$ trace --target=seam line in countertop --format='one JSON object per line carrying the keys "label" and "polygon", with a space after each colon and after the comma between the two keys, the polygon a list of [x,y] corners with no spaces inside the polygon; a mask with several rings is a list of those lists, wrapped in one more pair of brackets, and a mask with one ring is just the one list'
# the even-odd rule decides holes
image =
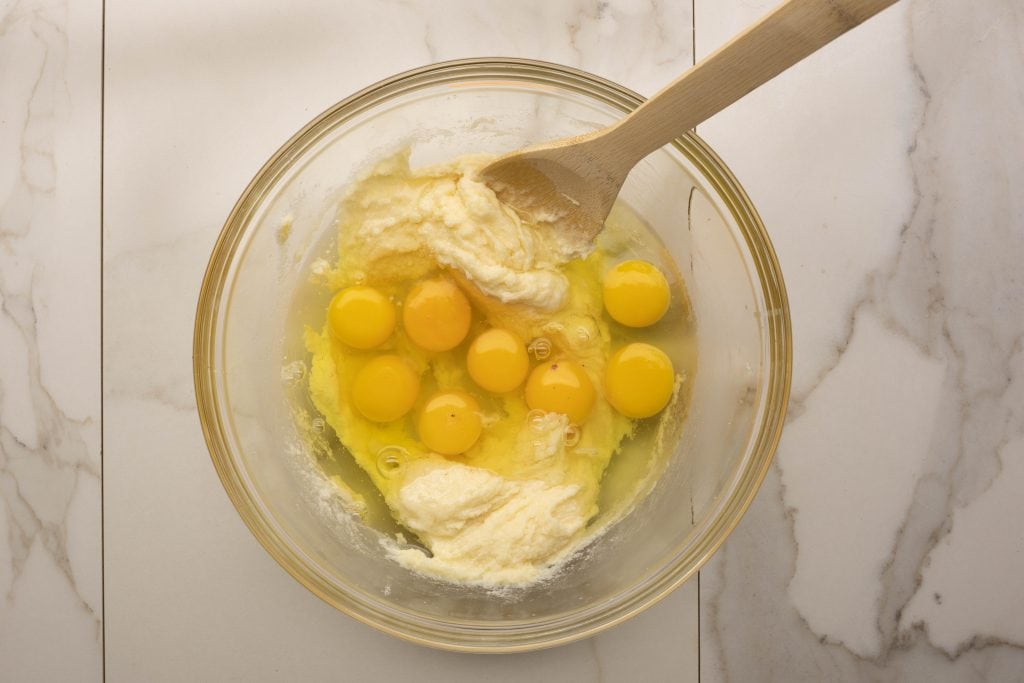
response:
{"label": "seam line in countertop", "polygon": [[[697,583],[697,663],[698,683],[702,680],[701,643],[702,639],[701,620],[701,576],[702,570],[698,570],[696,579]],[[694,66],[697,60],[696,41],[696,0],[691,0],[691,62]]]}
{"label": "seam line in countertop", "polygon": [[[690,0],[690,61],[695,67],[697,60],[697,0]],[[700,573],[701,569],[697,569],[697,683],[702,680],[702,673],[700,669]],[[696,132],[697,127],[693,126],[693,131]]]}
{"label": "seam line in countertop", "polygon": [[100,538],[101,560],[101,679],[106,682],[106,614],[105,607],[106,595],[105,572],[105,521],[104,517],[105,503],[105,479],[104,472],[105,450],[105,436],[104,407],[105,403],[104,370],[105,345],[104,340],[104,237],[105,227],[104,223],[105,189],[104,181],[105,165],[105,67],[106,34],[105,30],[106,4],[105,0],[101,0],[101,18],[100,131],[99,224],[100,310],[100,476],[101,502],[100,508],[101,530]]}

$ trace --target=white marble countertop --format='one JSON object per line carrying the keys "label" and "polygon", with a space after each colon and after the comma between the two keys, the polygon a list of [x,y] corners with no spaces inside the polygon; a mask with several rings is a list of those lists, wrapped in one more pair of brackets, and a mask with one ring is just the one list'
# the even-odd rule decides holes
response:
{"label": "white marble countertop", "polygon": [[577,66],[649,94],[769,9],[773,0],[450,1],[138,2],[14,0],[0,4],[0,681],[371,680],[479,681],[1024,680],[1024,236],[1024,14],[1020,0],[905,0],[699,128],[744,184],[770,230],[786,276],[793,311],[795,368],[789,420],[775,463],[747,517],[699,576],[641,617],[590,640],[536,654],[484,657],[430,651],[379,634],[333,610],[291,580],[255,542],[227,500],[206,453],[193,400],[191,366],[192,317],[203,268],[222,222],[252,174],[283,140],[316,114],[356,89],[407,68],[450,58],[499,55],[538,58]]}

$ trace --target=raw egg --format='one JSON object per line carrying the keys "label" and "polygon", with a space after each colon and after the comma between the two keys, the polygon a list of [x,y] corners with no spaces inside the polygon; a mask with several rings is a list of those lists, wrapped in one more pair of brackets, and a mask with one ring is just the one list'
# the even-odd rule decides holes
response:
{"label": "raw egg", "polygon": [[354,286],[339,291],[332,299],[329,306],[328,317],[330,328],[335,337],[344,343],[356,349],[371,349],[385,342],[393,332],[396,321],[395,307],[387,297],[375,288],[364,286]]}
{"label": "raw egg", "polygon": [[604,305],[609,315],[618,322],[629,327],[647,327],[659,321],[667,311],[670,301],[670,292],[666,278],[653,264],[640,260],[629,260],[618,264],[606,274],[603,284]]}
{"label": "raw egg", "polygon": [[418,346],[426,350],[438,352],[450,350],[462,342],[468,333],[471,321],[471,309],[467,298],[453,282],[444,278],[422,281],[412,288],[406,298],[403,310],[403,323],[406,334]]}
{"label": "raw egg", "polygon": [[352,400],[357,410],[367,419],[377,422],[389,422],[399,419],[411,410],[419,393],[419,378],[407,362],[397,355],[382,355],[374,358],[358,371],[352,383]]}
{"label": "raw egg", "polygon": [[457,455],[465,452],[475,444],[482,432],[482,423],[479,405],[472,396],[462,390],[451,390],[438,393],[431,397],[424,406],[418,421],[418,432],[421,440],[427,448],[443,455]]}
{"label": "raw egg", "polygon": [[471,343],[467,355],[467,368],[471,377],[480,387],[495,393],[507,393],[519,387],[525,379],[529,369],[529,359],[524,342],[513,333],[505,329],[493,328],[481,334]]}
{"label": "raw egg", "polygon": [[672,362],[665,353],[656,347],[645,343],[632,343],[617,351],[610,359],[606,368],[605,385],[608,400],[616,410],[628,417],[636,419],[650,417],[661,411],[667,404],[673,393],[675,378]]}
{"label": "raw egg", "polygon": [[584,422],[592,410],[595,400],[595,390],[589,377],[581,366],[573,360],[562,359],[537,366],[532,372],[526,384],[525,397],[528,406],[532,409],[560,413],[567,415],[571,423],[580,424]]}

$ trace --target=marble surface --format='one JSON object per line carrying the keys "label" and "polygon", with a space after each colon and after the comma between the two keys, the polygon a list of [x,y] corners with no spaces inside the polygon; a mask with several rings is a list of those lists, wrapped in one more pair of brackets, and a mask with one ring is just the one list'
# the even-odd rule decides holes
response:
{"label": "marble surface", "polygon": [[[971,2],[916,1],[900,3],[698,129],[734,169],[768,224],[786,277],[793,311],[795,367],[790,415],[772,471],[747,517],[701,574],[701,671],[706,680],[1022,680],[1024,673],[1024,535],[1018,522],[1024,510],[1024,277],[1024,199],[1013,188],[1024,179],[1024,79],[1024,6],[1015,0]],[[772,2],[698,0],[695,7],[698,58],[771,6]]]}
{"label": "marble surface", "polygon": [[749,513],[700,576],[641,617],[588,641],[536,654],[484,658],[429,651],[391,639],[338,614],[291,580],[256,543],[228,503],[206,454],[191,390],[191,326],[199,282],[219,226],[251,175],[284,139],[318,112],[359,87],[406,68],[455,57],[501,55],[541,58],[580,67],[649,94],[772,6],[763,0],[485,2],[409,0],[273,3],[8,0],[0,12],[0,680],[390,680],[403,676],[426,680],[1021,680],[1024,670],[1024,454],[1024,199],[1017,189],[1024,181],[1024,9],[1017,0],[906,0],[698,128],[739,176],[769,228],[786,276],[793,310],[795,370],[790,416],[777,459]]}
{"label": "marble surface", "polygon": [[100,211],[101,3],[88,2],[0,2],[0,679],[7,681],[100,680],[102,672],[100,295]]}
{"label": "marble surface", "polygon": [[[489,658],[431,651],[384,636],[336,612],[292,580],[255,541],[230,504],[211,465],[196,416],[191,375],[192,324],[199,287],[213,241],[242,189],[268,156],[311,117],[353,91],[396,72],[438,60],[495,54],[532,56],[588,67],[650,91],[692,62],[691,8],[668,5],[656,12],[628,3],[600,7],[592,4],[451,2],[443,13],[428,2],[353,2],[251,3],[242,13],[235,3],[186,2],[106,4],[104,282],[104,459],[106,674],[110,681],[206,680],[392,680],[413,676],[422,681],[631,680],[642,657],[650,677],[697,680],[697,586],[693,583],[636,621],[589,641],[535,654]],[[612,60],[601,47],[619,31],[631,47]],[[660,26],[667,32],[664,42],[643,40]],[[389,46],[381,42],[380,25],[394,32]]]}

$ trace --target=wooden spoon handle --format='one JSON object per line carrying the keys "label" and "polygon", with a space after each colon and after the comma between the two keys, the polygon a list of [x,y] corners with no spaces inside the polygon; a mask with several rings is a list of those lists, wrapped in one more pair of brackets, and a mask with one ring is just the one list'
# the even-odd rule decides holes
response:
{"label": "wooden spoon handle", "polygon": [[660,91],[631,114],[607,131],[614,156],[629,169],[642,158],[715,114],[852,28],[894,3],[897,0],[787,0],[755,24],[703,60]]}

